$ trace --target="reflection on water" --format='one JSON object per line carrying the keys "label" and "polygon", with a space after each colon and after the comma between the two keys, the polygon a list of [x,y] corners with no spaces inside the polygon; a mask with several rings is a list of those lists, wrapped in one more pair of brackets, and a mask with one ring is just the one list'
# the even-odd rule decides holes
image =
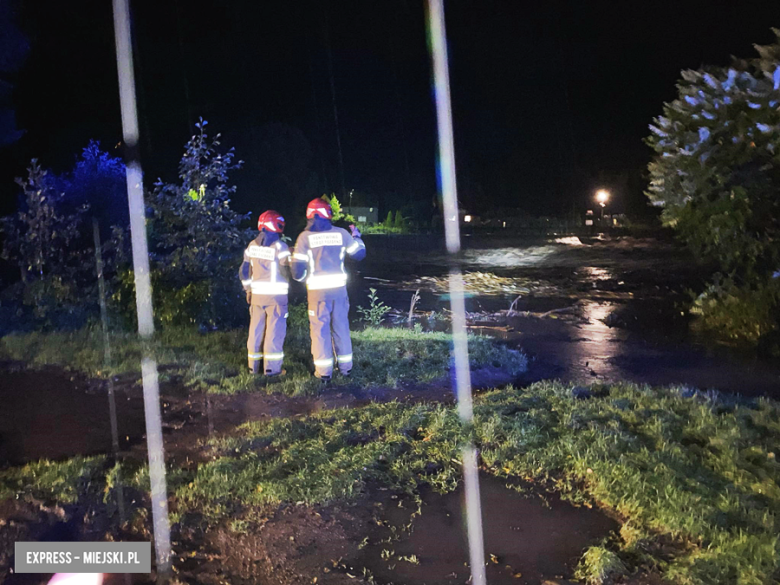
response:
{"label": "reflection on water", "polygon": [[614,350],[611,346],[614,341],[613,334],[613,330],[605,324],[604,320],[614,309],[614,305],[609,303],[586,302],[582,304],[582,310],[584,321],[579,327],[587,339],[587,343],[591,346],[591,354],[598,359],[609,359]]}
{"label": "reflection on water", "polygon": [[580,272],[584,275],[587,280],[594,280],[598,281],[609,280],[613,278],[611,271],[605,268],[590,266],[582,268]]}

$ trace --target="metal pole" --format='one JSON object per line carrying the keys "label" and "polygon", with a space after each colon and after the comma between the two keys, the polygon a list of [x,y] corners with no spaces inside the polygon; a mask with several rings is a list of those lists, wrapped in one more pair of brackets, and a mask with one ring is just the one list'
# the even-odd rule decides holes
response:
{"label": "metal pole", "polygon": [[152,511],[158,583],[167,581],[171,570],[171,550],[166,481],[157,366],[149,346],[154,330],[149,263],[141,166],[138,153],[138,141],[139,135],[131,38],[129,0],[113,0],[115,35],[120,98],[124,141],[127,149],[127,162],[126,171],[138,323],[138,330],[143,342],[142,374],[149,468],[151,488]]}
{"label": "metal pole", "polygon": [[[437,118],[439,160],[438,174],[443,205],[445,237],[447,249],[452,259],[449,282],[452,316],[453,349],[455,365],[456,388],[459,416],[464,423],[469,424],[473,421],[473,415],[465,309],[464,284],[457,256],[461,250],[450,92],[446,33],[443,0],[427,0],[428,11],[427,18],[429,45],[433,65],[435,98]],[[467,445],[462,452],[469,552],[473,585],[485,585],[486,581],[482,521],[477,460],[478,456],[474,445]]]}

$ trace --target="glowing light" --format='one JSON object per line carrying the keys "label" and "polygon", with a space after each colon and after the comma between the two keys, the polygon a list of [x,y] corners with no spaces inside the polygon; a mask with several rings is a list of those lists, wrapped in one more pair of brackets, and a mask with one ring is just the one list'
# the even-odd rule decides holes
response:
{"label": "glowing light", "polygon": [[470,215],[465,215],[464,218],[464,222],[469,223],[472,221],[472,216]]}
{"label": "glowing light", "polygon": [[606,190],[602,189],[596,192],[596,201],[604,208],[610,197],[610,193]]}

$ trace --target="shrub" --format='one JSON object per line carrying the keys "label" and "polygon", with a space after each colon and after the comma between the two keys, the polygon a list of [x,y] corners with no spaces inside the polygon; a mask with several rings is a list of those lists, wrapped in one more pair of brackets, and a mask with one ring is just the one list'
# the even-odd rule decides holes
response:
{"label": "shrub", "polygon": [[[663,208],[662,219],[666,226],[673,227],[698,257],[715,265],[720,274],[697,304],[697,312],[704,316],[713,311],[711,321],[727,325],[725,332],[729,336],[755,340],[776,326],[749,321],[777,315],[777,295],[765,291],[773,290],[772,275],[780,266],[780,249],[776,244],[780,235],[780,211],[777,198],[780,185],[780,30],[774,30],[779,42],[771,46],[757,47],[759,58],[748,61],[736,61],[728,68],[707,67],[697,71],[683,71],[678,88],[678,98],[665,106],[663,115],[655,119],[647,142],[656,153],[649,167],[651,182],[647,194],[653,204]],[[753,308],[736,306],[751,299],[770,304]]]}
{"label": "shrub", "polygon": [[370,287],[369,302],[369,307],[358,306],[357,311],[361,316],[361,320],[371,326],[376,326],[380,325],[386,314],[392,309],[377,298],[376,289]]}

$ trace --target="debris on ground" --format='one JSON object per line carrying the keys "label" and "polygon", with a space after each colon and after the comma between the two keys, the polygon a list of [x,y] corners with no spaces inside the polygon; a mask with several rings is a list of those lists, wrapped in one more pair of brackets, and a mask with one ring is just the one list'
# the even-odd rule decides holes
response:
{"label": "debris on ground", "polygon": [[[538,287],[539,283],[529,278],[499,276],[493,273],[476,271],[463,273],[464,292],[473,294],[492,295],[528,294],[534,288]],[[420,290],[445,294],[449,293],[449,276],[423,276],[400,284],[401,290]]]}

